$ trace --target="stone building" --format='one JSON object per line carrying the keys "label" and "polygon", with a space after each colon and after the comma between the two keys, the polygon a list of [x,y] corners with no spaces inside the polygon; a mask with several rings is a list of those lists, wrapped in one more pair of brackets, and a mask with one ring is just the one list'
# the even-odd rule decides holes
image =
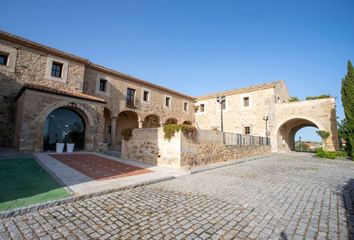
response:
{"label": "stone building", "polygon": [[186,95],[133,77],[95,64],[86,59],[51,48],[5,32],[0,32],[0,125],[1,129],[0,142],[0,147],[14,147],[21,151],[34,151],[53,150],[55,143],[64,141],[69,132],[75,138],[77,147],[88,151],[105,149],[109,146],[113,147],[121,142],[121,129],[126,128],[157,127],[167,123],[179,123],[194,124],[194,98]]}
{"label": "stone building", "polygon": [[[262,136],[268,135],[271,139],[273,151],[292,151],[294,143],[293,138],[297,130],[305,126],[313,126],[332,132],[326,147],[333,150],[337,145],[337,136],[334,98],[293,103],[288,103],[288,92],[284,81],[267,84],[194,98],[167,88],[159,86],[93,63],[86,59],[4,32],[0,32],[0,147],[14,147],[21,151],[40,151],[53,150],[56,142],[74,139],[77,148],[88,151],[103,150],[109,147],[114,148],[121,143],[121,130],[125,128],[152,128],[171,123],[179,123],[190,124],[202,129],[220,128],[222,121],[224,131]],[[219,96],[225,96],[226,101],[223,105],[223,122],[221,119],[221,106],[215,99]],[[264,117],[267,117],[267,134],[265,128]]]}
{"label": "stone building", "polygon": [[[293,102],[289,102],[289,96],[287,87],[284,81],[278,81],[276,82],[264,84],[242,89],[238,89],[202,96],[197,98],[195,120],[197,126],[203,129],[220,128],[223,121],[223,131],[228,132],[246,134],[257,136],[269,136],[273,152],[282,152],[295,150],[295,145],[294,138],[297,131],[306,126],[310,126],[330,132],[331,136],[326,140],[326,148],[330,150],[334,150],[338,148],[338,137],[336,121],[335,99],[331,98]],[[217,103],[216,98],[224,95],[225,99],[224,103]]]}

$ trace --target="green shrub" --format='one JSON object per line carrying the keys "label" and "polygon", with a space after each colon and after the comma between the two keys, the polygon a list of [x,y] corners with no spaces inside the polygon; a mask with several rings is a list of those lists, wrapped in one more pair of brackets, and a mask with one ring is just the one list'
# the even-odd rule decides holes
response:
{"label": "green shrub", "polygon": [[174,136],[176,132],[182,131],[182,132],[185,136],[189,136],[194,137],[196,134],[197,129],[193,126],[182,124],[169,124],[164,126],[164,133],[165,133],[164,137],[169,140]]}
{"label": "green shrub", "polygon": [[132,138],[132,133],[133,129],[131,128],[124,128],[123,130],[122,128],[121,134],[123,137],[123,139],[127,141],[130,140],[131,136]]}
{"label": "green shrub", "polygon": [[320,99],[331,98],[331,95],[327,94],[321,94],[323,95],[315,96],[310,96],[306,97],[306,100],[311,100]]}
{"label": "green shrub", "polygon": [[293,96],[289,98],[289,102],[295,102],[300,101],[298,97]]}
{"label": "green shrub", "polygon": [[335,154],[337,154],[337,157],[347,157],[347,152],[345,151],[339,151]]}
{"label": "green shrub", "polygon": [[337,153],[334,151],[328,151],[321,149],[316,149],[315,155],[318,157],[322,158],[335,159],[337,157]]}

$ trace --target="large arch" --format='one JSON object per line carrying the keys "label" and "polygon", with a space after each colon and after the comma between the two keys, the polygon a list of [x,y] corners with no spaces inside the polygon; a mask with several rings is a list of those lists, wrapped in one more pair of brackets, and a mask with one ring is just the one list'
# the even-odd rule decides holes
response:
{"label": "large arch", "polygon": [[121,133],[122,129],[127,128],[133,128],[131,129],[138,128],[139,126],[139,116],[137,112],[131,111],[127,110],[129,111],[123,111],[118,114],[116,126],[116,136],[118,136],[116,140],[120,145],[121,141]]}
{"label": "large arch", "polygon": [[165,121],[165,125],[174,124],[178,124],[178,120],[175,118],[169,118]]}
{"label": "large arch", "polygon": [[77,103],[69,101],[59,101],[52,104],[46,106],[39,114],[38,121],[41,125],[40,130],[35,132],[35,151],[43,151],[44,130],[43,132],[46,122],[47,117],[48,118],[51,113],[57,109],[63,108],[70,109],[74,111],[80,115],[83,119],[85,123],[85,128],[84,151],[90,151],[94,150],[95,139],[96,133],[94,116],[95,111],[92,107],[87,104],[81,103]]}
{"label": "large arch", "polygon": [[83,150],[85,147],[85,136],[86,124],[83,116],[76,110],[72,108],[65,107],[61,107],[54,110],[48,115],[46,119],[44,124],[43,135],[43,150],[47,151],[48,150],[54,151],[56,143],[60,143],[69,142],[75,143],[75,149]]}
{"label": "large arch", "polygon": [[154,114],[149,114],[151,115],[146,116],[143,123],[143,128],[156,128],[160,127],[160,120],[159,116],[158,116]]}
{"label": "large arch", "polygon": [[277,132],[277,144],[278,144],[277,148],[279,152],[283,152],[294,151],[295,149],[295,135],[297,131],[304,127],[314,127],[320,129],[321,126],[313,121],[308,119],[302,118],[293,118],[286,121],[279,126]]}
{"label": "large arch", "polygon": [[183,122],[184,125],[188,125],[192,126],[194,124],[190,121],[187,120]]}

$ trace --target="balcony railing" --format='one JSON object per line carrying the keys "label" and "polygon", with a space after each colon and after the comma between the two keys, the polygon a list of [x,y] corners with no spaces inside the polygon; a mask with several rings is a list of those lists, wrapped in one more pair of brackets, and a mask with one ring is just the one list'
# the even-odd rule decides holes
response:
{"label": "balcony railing", "polygon": [[136,99],[126,99],[126,107],[129,108],[135,109],[139,107],[139,101]]}
{"label": "balcony railing", "polygon": [[225,145],[238,145],[242,146],[259,145],[270,145],[270,138],[266,137],[256,136],[239,134],[233,133],[223,132],[223,140]]}

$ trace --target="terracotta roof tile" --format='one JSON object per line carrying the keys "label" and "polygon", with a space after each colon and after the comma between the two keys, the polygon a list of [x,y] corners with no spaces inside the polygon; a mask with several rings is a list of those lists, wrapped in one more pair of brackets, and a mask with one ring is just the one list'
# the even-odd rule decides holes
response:
{"label": "terracotta roof tile", "polygon": [[277,85],[284,82],[284,80],[280,80],[278,81],[256,85],[244,88],[235,89],[219,92],[214,93],[201,96],[197,97],[197,101],[202,100],[213,98],[215,98],[218,96],[229,96],[231,95],[243,93],[255,91],[269,88],[273,88]]}
{"label": "terracotta roof tile", "polygon": [[59,89],[46,86],[33,84],[28,84],[27,82],[20,91],[16,98],[17,99],[19,98],[26,89],[44,92],[51,93],[59,95],[67,96],[77,98],[93,101],[97,102],[106,103],[106,101],[104,99],[90,95],[82,93],[75,92],[69,89],[65,89],[61,88]]}

